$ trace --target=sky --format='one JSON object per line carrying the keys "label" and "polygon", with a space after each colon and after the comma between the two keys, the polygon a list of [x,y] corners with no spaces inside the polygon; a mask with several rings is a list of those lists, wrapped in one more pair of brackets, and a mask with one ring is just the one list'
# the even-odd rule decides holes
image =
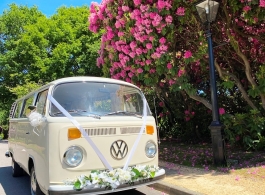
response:
{"label": "sky", "polygon": [[3,11],[8,9],[10,7],[7,5],[14,3],[18,5],[25,5],[29,7],[36,5],[40,11],[48,17],[49,17],[57,12],[56,11],[59,7],[64,6],[68,7],[72,6],[76,7],[77,6],[81,6],[86,5],[90,7],[91,2],[96,2],[100,3],[102,1],[100,0],[0,0],[0,14],[3,14]]}

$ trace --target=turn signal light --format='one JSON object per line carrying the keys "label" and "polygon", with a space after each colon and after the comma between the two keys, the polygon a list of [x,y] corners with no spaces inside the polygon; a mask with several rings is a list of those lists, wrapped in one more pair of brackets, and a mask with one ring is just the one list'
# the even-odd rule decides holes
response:
{"label": "turn signal light", "polygon": [[81,137],[81,131],[80,133],[79,129],[75,128],[68,128],[68,139],[76,139]]}
{"label": "turn signal light", "polygon": [[146,125],[146,133],[152,135],[154,132],[154,127],[150,125]]}

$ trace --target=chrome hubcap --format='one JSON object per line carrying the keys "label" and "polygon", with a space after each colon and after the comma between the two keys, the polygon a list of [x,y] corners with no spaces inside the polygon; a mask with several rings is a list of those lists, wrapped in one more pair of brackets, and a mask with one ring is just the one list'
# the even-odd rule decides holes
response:
{"label": "chrome hubcap", "polygon": [[35,171],[33,171],[31,177],[31,186],[32,194],[35,194],[36,192],[36,180]]}

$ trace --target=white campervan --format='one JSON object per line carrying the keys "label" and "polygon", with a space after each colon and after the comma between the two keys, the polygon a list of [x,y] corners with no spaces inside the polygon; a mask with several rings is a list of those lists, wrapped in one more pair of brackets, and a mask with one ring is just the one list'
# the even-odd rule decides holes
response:
{"label": "white campervan", "polygon": [[10,113],[9,136],[7,157],[12,157],[13,177],[21,176],[24,172],[30,175],[31,187],[31,194],[104,194],[112,192],[135,188],[141,185],[147,185],[165,177],[165,170],[158,168],[158,153],[156,124],[143,94],[139,88],[132,84],[113,79],[94,77],[70,77],[54,81],[17,100],[12,106]]}

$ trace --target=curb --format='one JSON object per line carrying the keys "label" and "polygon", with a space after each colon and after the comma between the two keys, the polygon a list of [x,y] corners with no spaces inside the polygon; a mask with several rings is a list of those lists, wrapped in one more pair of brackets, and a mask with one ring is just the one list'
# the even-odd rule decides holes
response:
{"label": "curb", "polygon": [[164,192],[169,195],[204,195],[202,194],[201,193],[192,191],[186,188],[181,187],[173,185],[163,181],[160,181],[158,182],[147,186],[153,188],[154,188],[154,189],[159,191]]}

